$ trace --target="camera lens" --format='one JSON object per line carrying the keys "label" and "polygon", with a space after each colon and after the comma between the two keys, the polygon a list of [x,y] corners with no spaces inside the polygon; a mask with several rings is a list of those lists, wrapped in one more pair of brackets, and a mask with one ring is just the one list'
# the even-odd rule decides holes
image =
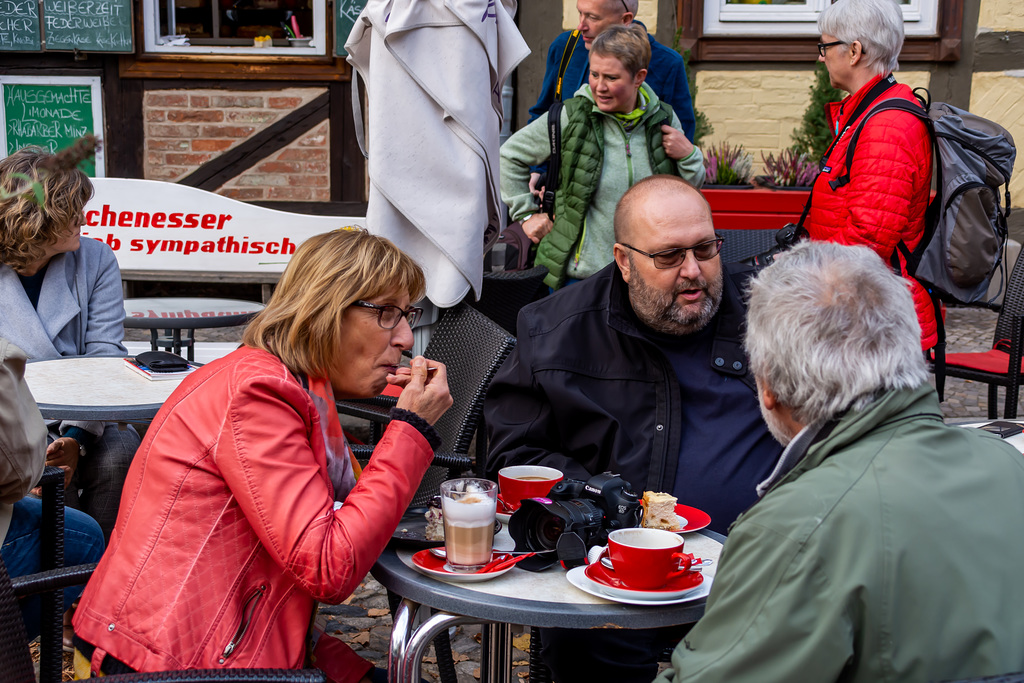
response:
{"label": "camera lens", "polygon": [[552,515],[539,521],[534,531],[534,536],[537,540],[539,545],[543,545],[545,548],[550,549],[555,547],[558,539],[565,530],[565,522],[562,518]]}

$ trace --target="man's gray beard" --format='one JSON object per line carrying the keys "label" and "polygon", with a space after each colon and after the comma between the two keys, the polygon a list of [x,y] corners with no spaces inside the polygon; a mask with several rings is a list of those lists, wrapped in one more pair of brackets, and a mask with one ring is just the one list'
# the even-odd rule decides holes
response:
{"label": "man's gray beard", "polygon": [[[721,302],[723,286],[721,273],[716,281],[709,283],[701,277],[698,281],[688,279],[678,284],[671,294],[667,296],[647,284],[640,274],[630,253],[629,257],[631,277],[628,286],[630,299],[633,309],[643,323],[656,331],[672,335],[683,335],[692,334],[701,330],[710,322],[717,313]],[[684,310],[677,300],[677,296],[684,290],[703,288],[705,295],[697,312],[691,312]]]}

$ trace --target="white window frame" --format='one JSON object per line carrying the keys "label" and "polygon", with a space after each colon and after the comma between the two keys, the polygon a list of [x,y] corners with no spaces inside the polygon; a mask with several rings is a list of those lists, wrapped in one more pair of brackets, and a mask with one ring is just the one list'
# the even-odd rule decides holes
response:
{"label": "white window frame", "polygon": [[[0,123],[6,124],[6,114],[4,108],[4,85],[64,85],[87,86],[91,92],[91,108],[93,119],[93,133],[100,143],[94,153],[95,178],[105,177],[105,155],[103,142],[105,138],[105,122],[103,116],[102,83],[100,77],[58,76],[12,76],[2,75],[0,79]],[[7,156],[7,144],[6,125],[0,125],[0,159]]]}
{"label": "white window frame", "polygon": [[313,14],[314,22],[312,40],[308,47],[275,46],[258,48],[251,45],[233,46],[189,45],[170,45],[157,33],[165,19],[159,16],[160,0],[143,0],[144,50],[148,53],[185,55],[193,55],[318,56],[327,55],[327,24],[328,14],[325,0],[313,0]]}
{"label": "white window frame", "polygon": [[[724,0],[704,0],[704,35],[814,36],[818,35],[816,22],[819,14],[832,0],[808,0],[802,4],[729,4]],[[910,0],[909,4],[901,5],[905,22],[905,32],[907,36],[937,36],[937,20],[939,0]]]}

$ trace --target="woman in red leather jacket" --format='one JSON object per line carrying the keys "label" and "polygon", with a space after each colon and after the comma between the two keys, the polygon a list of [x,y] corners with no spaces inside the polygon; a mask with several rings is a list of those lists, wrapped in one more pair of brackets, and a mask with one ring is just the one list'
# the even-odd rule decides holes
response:
{"label": "woman in red leather jacket", "polygon": [[[307,638],[316,602],[340,603],[355,589],[380,554],[411,500],[440,440],[431,426],[451,404],[444,365],[428,376],[425,358],[414,358],[411,371],[397,368],[403,351],[413,345],[411,327],[420,311],[409,304],[424,294],[424,276],[419,267],[388,240],[348,227],[311,238],[298,248],[267,307],[251,322],[240,349],[195,371],[172,394],[152,423],[130,469],[110,545],[85,590],[75,617],[77,670],[86,674],[202,668],[261,667],[299,668],[307,664]],[[389,383],[404,387],[391,421],[367,466],[360,472],[341,430],[333,400],[378,395]],[[370,680],[372,665],[347,649],[332,662],[316,661],[338,681]]]}
{"label": "woman in red leather jacket", "polygon": [[[901,239],[911,251],[923,236],[932,172],[931,141],[923,123],[908,113],[888,111],[872,116],[862,129],[850,169],[846,168],[847,147],[854,131],[872,103],[893,97],[916,101],[910,88],[891,79],[904,38],[902,10],[893,0],[840,0],[824,9],[817,22],[821,37],[818,59],[826,65],[832,85],[851,94],[840,102],[826,105],[828,118],[837,138],[827,155],[824,167],[814,183],[811,208],[805,225],[812,239],[829,240],[843,244],[868,246],[889,263]],[[933,304],[920,282],[909,280],[922,332],[922,349],[930,349],[936,342],[936,324]],[[848,172],[849,183],[836,188],[829,184]],[[904,273],[904,258],[897,253]]]}

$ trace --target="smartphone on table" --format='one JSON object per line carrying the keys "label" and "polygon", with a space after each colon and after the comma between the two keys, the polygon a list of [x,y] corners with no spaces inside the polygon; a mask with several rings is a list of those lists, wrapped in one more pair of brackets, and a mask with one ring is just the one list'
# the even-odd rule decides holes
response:
{"label": "smartphone on table", "polygon": [[977,428],[990,432],[1005,439],[1024,432],[1024,425],[1018,423],[1006,421],[996,421],[981,425]]}

